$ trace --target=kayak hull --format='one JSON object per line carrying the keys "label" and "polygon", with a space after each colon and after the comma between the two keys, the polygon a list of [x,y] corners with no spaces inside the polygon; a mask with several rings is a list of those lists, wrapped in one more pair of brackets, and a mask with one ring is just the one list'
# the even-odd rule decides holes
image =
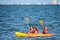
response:
{"label": "kayak hull", "polygon": [[14,33],[16,37],[33,37],[44,36],[51,36],[53,35],[49,33],[45,34],[40,33],[36,34],[28,34],[20,32],[16,32]]}

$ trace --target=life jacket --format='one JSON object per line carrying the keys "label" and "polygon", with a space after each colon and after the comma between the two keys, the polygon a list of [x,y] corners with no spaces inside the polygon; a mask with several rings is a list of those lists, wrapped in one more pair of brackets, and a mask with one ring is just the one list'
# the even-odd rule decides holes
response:
{"label": "life jacket", "polygon": [[45,34],[47,33],[47,30],[45,29],[43,29],[42,33]]}
{"label": "life jacket", "polygon": [[32,33],[33,33],[32,29],[30,29],[29,32]]}
{"label": "life jacket", "polygon": [[37,33],[37,30],[33,30],[33,33]]}

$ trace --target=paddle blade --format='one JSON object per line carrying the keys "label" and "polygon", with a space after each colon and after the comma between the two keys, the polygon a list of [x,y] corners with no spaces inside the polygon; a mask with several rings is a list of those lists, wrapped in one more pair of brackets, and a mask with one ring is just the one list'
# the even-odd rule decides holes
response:
{"label": "paddle blade", "polygon": [[43,24],[43,20],[39,20],[40,24]]}
{"label": "paddle blade", "polygon": [[26,16],[26,22],[30,21],[29,20],[28,16],[27,18]]}

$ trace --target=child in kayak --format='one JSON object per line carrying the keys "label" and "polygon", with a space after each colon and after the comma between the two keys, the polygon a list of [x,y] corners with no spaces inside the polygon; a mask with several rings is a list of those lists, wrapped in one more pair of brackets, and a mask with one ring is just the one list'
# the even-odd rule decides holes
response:
{"label": "child in kayak", "polygon": [[43,27],[43,31],[42,32],[43,34],[47,34],[48,32],[46,28],[47,27]]}
{"label": "child in kayak", "polygon": [[37,34],[38,32],[37,28],[35,26],[33,29],[33,34]]}
{"label": "child in kayak", "polygon": [[33,27],[31,25],[28,31],[28,34],[33,33]]}
{"label": "child in kayak", "polygon": [[37,34],[38,32],[36,27],[33,27],[31,26],[28,31],[28,34]]}

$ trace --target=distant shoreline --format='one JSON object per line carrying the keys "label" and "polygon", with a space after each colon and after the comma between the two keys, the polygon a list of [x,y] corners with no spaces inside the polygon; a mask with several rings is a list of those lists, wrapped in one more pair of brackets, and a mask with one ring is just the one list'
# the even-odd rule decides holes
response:
{"label": "distant shoreline", "polygon": [[37,4],[33,3],[35,4],[27,3],[20,3],[14,4],[10,3],[12,4],[8,3],[0,3],[0,5],[60,5],[60,3],[53,4],[45,3],[35,3]]}
{"label": "distant shoreline", "polygon": [[[60,5],[60,4],[22,4],[25,5]],[[21,4],[0,4],[1,5],[23,5]]]}

